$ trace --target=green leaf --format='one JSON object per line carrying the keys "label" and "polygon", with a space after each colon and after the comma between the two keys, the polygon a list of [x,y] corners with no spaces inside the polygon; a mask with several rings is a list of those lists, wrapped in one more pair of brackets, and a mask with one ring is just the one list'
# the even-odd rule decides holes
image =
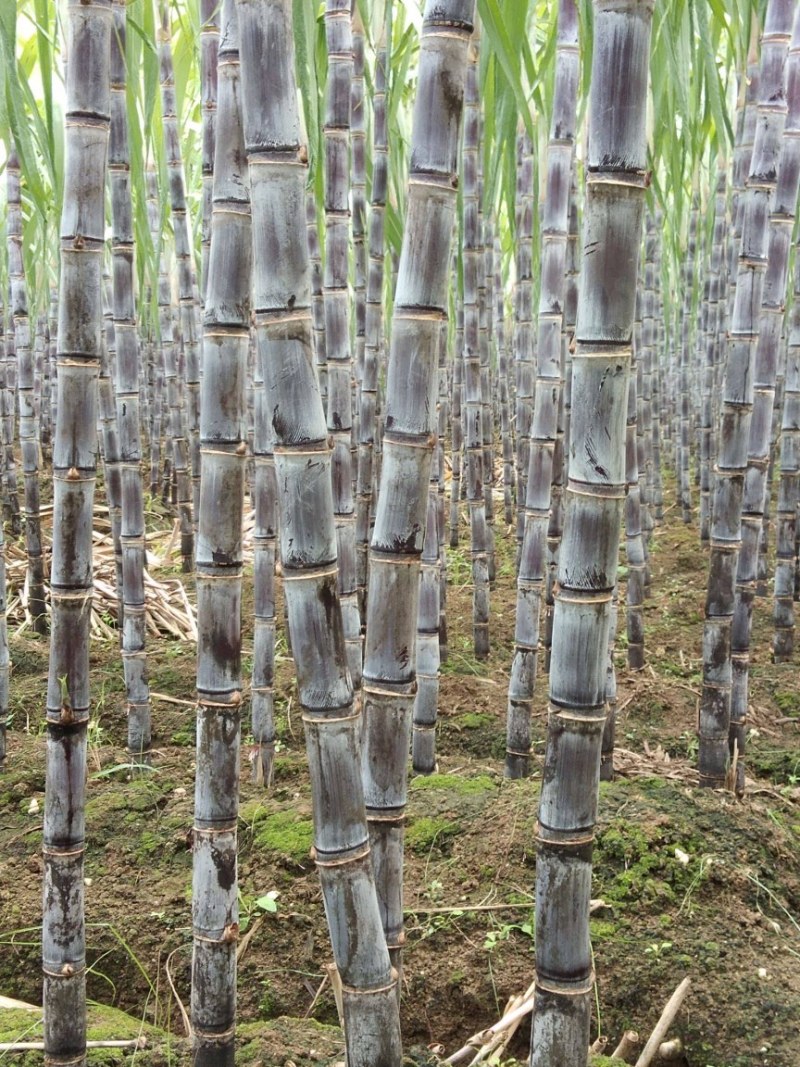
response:
{"label": "green leaf", "polygon": [[[533,128],[528,99],[521,79],[521,42],[525,40],[525,34],[520,35],[515,43],[511,40],[498,0],[478,0],[478,9],[488,44],[502,69],[509,87],[515,98],[518,110],[532,136]],[[524,7],[523,0],[514,0],[520,7]]]}
{"label": "green leaf", "polygon": [[279,894],[277,890],[273,890],[255,900],[255,907],[263,912],[273,914],[277,913],[278,907],[277,898]]}

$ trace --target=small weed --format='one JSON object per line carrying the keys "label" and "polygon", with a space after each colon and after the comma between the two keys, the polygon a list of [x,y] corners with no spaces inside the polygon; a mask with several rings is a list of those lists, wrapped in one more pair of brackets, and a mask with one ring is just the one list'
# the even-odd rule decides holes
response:
{"label": "small weed", "polygon": [[244,933],[251,924],[254,919],[262,915],[277,914],[279,906],[276,899],[279,895],[278,890],[272,890],[265,894],[258,897],[243,894],[240,888],[238,892],[239,912],[239,927],[240,933]]}
{"label": "small weed", "polygon": [[660,957],[671,950],[673,946],[673,942],[669,941],[663,941],[659,942],[653,942],[645,948],[645,954],[656,957]]}
{"label": "small weed", "polygon": [[534,929],[534,920],[532,915],[528,922],[520,923],[508,923],[500,925],[495,929],[488,931],[485,938],[483,947],[488,950],[494,949],[500,942],[508,940],[513,932],[518,932],[533,941],[535,936]]}

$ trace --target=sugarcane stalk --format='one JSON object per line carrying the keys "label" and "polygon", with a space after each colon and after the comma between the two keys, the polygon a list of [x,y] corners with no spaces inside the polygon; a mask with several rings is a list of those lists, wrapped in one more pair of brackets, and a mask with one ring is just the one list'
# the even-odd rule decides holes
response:
{"label": "sugarcane stalk", "polygon": [[100,442],[103,461],[104,481],[108,503],[114,559],[118,630],[121,637],[124,618],[122,562],[121,536],[122,491],[120,443],[114,394],[114,381],[116,377],[116,333],[113,312],[112,284],[110,274],[104,270],[103,282],[104,302],[104,332],[105,342],[102,352],[98,385],[100,405]]}
{"label": "sugarcane stalk", "polygon": [[353,367],[350,345],[349,274],[350,186],[350,109],[353,63],[350,0],[326,0],[325,27],[328,52],[328,75],[323,132],[325,160],[325,259],[323,281],[327,367],[327,409],[328,431],[333,441],[332,464],[339,565],[338,581],[350,670],[356,690],[360,685],[362,661],[361,624],[357,598],[355,532],[351,446],[352,434],[352,411],[351,382]]}
{"label": "sugarcane stalk", "polygon": [[517,479],[517,517],[516,534],[518,559],[521,553],[524,532],[530,445],[530,436],[534,398],[533,330],[533,284],[534,168],[533,141],[526,128],[520,132],[517,192],[520,214],[516,252],[517,282],[515,297],[516,437]]}
{"label": "sugarcane stalk", "polygon": [[[412,767],[415,772],[429,774],[435,770],[435,731],[438,712],[440,656],[439,640],[441,575],[439,564],[439,447],[437,442],[435,460],[432,464],[426,511],[426,527],[421,560],[416,646],[417,690],[414,703],[412,734]],[[440,332],[440,348],[446,344],[446,322]]]}
{"label": "sugarcane stalk", "polygon": [[[341,611],[337,597],[337,547],[328,434],[313,360],[310,269],[305,221],[307,152],[300,139],[290,0],[238,0],[245,138],[250,175],[254,246],[253,306],[267,401],[266,410],[274,435],[279,511],[280,558],[312,786],[314,849],[337,970],[341,978],[346,1051],[349,1067],[399,1066],[401,1053],[396,977],[392,971],[376,897],[362,787],[359,740],[361,716],[354,702]],[[329,405],[335,402],[335,383],[329,382]]]}
{"label": "sugarcane stalk", "polygon": [[371,522],[374,512],[373,489],[375,466],[374,458],[377,420],[379,353],[382,346],[384,265],[384,220],[388,179],[387,115],[386,96],[388,53],[387,29],[391,14],[391,0],[386,5],[386,17],[379,29],[374,72],[373,107],[372,184],[369,225],[367,274],[365,298],[364,366],[360,394],[356,513],[356,560],[359,607],[362,623],[366,620],[368,564]]}
{"label": "sugarcane stalk", "polygon": [[451,486],[449,524],[449,543],[451,548],[458,548],[462,481],[463,432],[464,368],[463,350],[464,334],[464,319],[463,296],[458,290],[458,285],[453,285],[456,294],[455,327],[455,345],[452,376],[451,435]]}
{"label": "sugarcane stalk", "polygon": [[307,235],[312,275],[312,306],[315,361],[323,402],[327,403],[327,367],[325,314],[322,265],[317,214],[317,206],[313,188],[308,188],[306,196],[306,213]]}
{"label": "sugarcane stalk", "polygon": [[714,224],[706,299],[703,301],[707,328],[704,350],[700,438],[700,542],[706,542],[710,539],[711,521],[711,499],[712,467],[716,453],[715,386],[715,372],[719,362],[720,330],[720,293],[722,281],[723,238],[726,227],[726,200],[725,195],[726,171],[724,163],[719,166],[716,187]]}
{"label": "sugarcane stalk", "polygon": [[92,585],[92,520],[96,468],[97,384],[103,332],[102,263],[105,245],[104,197],[110,116],[109,66],[112,12],[109,0],[93,0],[68,6],[67,69],[58,343],[58,399],[53,461],[54,487],[50,659],[47,690],[47,748],[43,840],[44,874],[42,945],[45,1065],[86,1063],[86,958],[84,912],[86,736],[90,712],[89,655]]}
{"label": "sugarcane stalk", "polygon": [[[160,1],[159,55],[164,141],[164,147],[169,175],[170,207],[173,224],[183,356],[185,360],[184,372],[186,423],[188,431],[188,454],[185,449],[186,439],[181,435],[173,439],[177,500],[181,524],[181,550],[183,570],[189,572],[193,567],[194,545],[194,524],[197,520],[200,482],[199,429],[200,353],[197,339],[194,274],[178,121],[172,53],[169,8],[165,0]],[[183,408],[184,397],[181,389],[181,404]]]}
{"label": "sugarcane stalk", "polygon": [[529,774],[530,746],[530,716],[534,692],[542,610],[548,566],[547,543],[551,504],[551,492],[562,390],[563,360],[562,324],[566,289],[566,263],[569,217],[569,202],[576,117],[579,64],[577,8],[573,0],[560,0],[557,33],[554,108],[551,124],[546,167],[546,194],[541,233],[541,284],[539,306],[535,396],[530,442],[525,509],[525,527],[518,575],[515,644],[508,691],[505,774],[513,779]]}
{"label": "sugarcane stalk", "polygon": [[220,17],[221,3],[217,0],[200,0],[200,52],[202,128],[202,219],[200,293],[202,301],[205,302],[208,277],[211,236],[211,225],[218,88],[218,56],[220,37]]}
{"label": "sugarcane stalk", "polygon": [[119,442],[120,504],[120,548],[122,579],[122,647],[128,715],[128,751],[134,761],[146,763],[151,743],[150,705],[146,649],[146,613],[144,574],[146,553],[142,474],[142,449],[140,427],[140,383],[141,361],[134,292],[134,245],[127,122],[125,41],[126,37],[126,9],[124,0],[113,0],[114,22],[111,63],[111,128],[109,145],[112,215],[113,313],[117,360],[115,381],[116,414]]}
{"label": "sugarcane stalk", "polygon": [[[637,433],[638,395],[636,374],[629,381],[626,432],[626,475],[627,489],[624,518],[627,569],[626,606],[627,659],[629,670],[642,670],[645,664],[644,645],[645,638],[643,609],[645,590],[645,570],[646,564],[642,526],[641,492],[642,472],[638,463]],[[641,290],[637,290],[637,308],[634,332],[634,347],[632,358],[636,372],[641,361]]]}
{"label": "sugarcane stalk", "polygon": [[531,1067],[573,1067],[587,1062],[593,977],[589,929],[592,842],[597,809],[601,742],[605,713],[607,647],[625,490],[625,426],[639,249],[647,178],[645,124],[652,2],[637,0],[595,0],[582,266],[574,356],[569,475],[555,609],[550,679],[550,709],[537,838],[536,887],[536,978]]}
{"label": "sugarcane stalk", "polygon": [[451,241],[455,225],[457,160],[468,46],[473,27],[473,0],[428,0],[423,18],[418,88],[414,111],[406,222],[398,275],[392,327],[380,487],[371,548],[363,686],[364,700],[362,759],[367,810],[382,920],[393,961],[399,966],[403,941],[402,882],[403,823],[407,792],[407,762],[415,687],[414,639],[418,604],[419,561],[423,546],[431,460],[436,441],[437,366],[441,324],[446,317]]}
{"label": "sugarcane stalk", "polygon": [[[467,496],[471,535],[470,546],[473,593],[473,646],[476,659],[487,659],[489,652],[489,586],[490,538],[486,505],[486,491],[488,450],[485,446],[484,434],[487,429],[483,393],[489,382],[485,367],[488,357],[482,354],[486,347],[485,294],[481,301],[482,264],[479,161],[480,133],[480,107],[478,77],[478,66],[480,39],[477,22],[475,38],[469,53],[464,104],[463,187],[463,248],[462,252],[464,321],[464,440]],[[481,330],[482,306],[484,320]]]}
{"label": "sugarcane stalk", "polygon": [[39,460],[40,455],[39,422],[36,413],[36,396],[28,301],[22,247],[22,217],[19,158],[12,147],[6,168],[8,220],[7,230],[9,263],[10,309],[13,320],[17,374],[16,389],[19,417],[19,434],[24,476],[25,502],[25,540],[27,559],[28,606],[35,633],[44,634],[47,628],[45,608],[44,575],[40,513]]}
{"label": "sugarcane stalk", "polygon": [[274,703],[276,621],[276,600],[275,581],[277,538],[277,488],[274,453],[274,442],[268,415],[261,360],[256,357],[253,370],[254,394],[254,430],[253,434],[255,518],[253,533],[254,610],[253,665],[251,683],[251,719],[254,744],[252,775],[254,781],[268,790],[272,786],[276,735]]}
{"label": "sugarcane stalk", "polygon": [[791,32],[793,6],[790,0],[769,0],[764,28],[760,74],[759,118],[743,206],[742,236],[724,387],[719,453],[715,480],[711,550],[703,643],[704,661],[703,686],[699,715],[699,777],[701,786],[723,788],[728,773],[732,675],[731,628],[734,615],[736,574],[741,540],[741,519],[754,396],[754,365],[768,251],[768,220],[770,199],[775,186],[781,138],[786,119],[784,68]]}
{"label": "sugarcane stalk", "polygon": [[796,553],[797,503],[800,498],[800,257],[796,253],[795,258],[793,301],[787,351],[783,407],[781,426],[780,473],[777,506],[777,542],[773,620],[775,628],[772,645],[773,657],[775,663],[789,662],[793,653],[794,641],[794,608]]}
{"label": "sugarcane stalk", "polygon": [[202,461],[196,561],[198,650],[197,669],[197,721],[192,904],[193,938],[191,1015],[195,1066],[210,1067],[233,1064],[236,996],[236,944],[238,935],[237,834],[242,689],[241,668],[242,530],[246,455],[246,419],[245,386],[249,342],[252,248],[248,177],[240,104],[239,35],[234,0],[224,0],[218,58],[219,124],[217,132],[212,201],[211,238],[203,340],[205,366],[202,382],[200,444]]}
{"label": "sugarcane stalk", "polygon": [[494,274],[494,301],[493,310],[498,372],[501,445],[503,462],[503,518],[506,526],[511,526],[514,520],[513,509],[513,497],[515,484],[514,473],[514,441],[510,410],[508,353],[505,328],[505,300],[503,288],[501,264],[502,258],[499,237],[495,235],[492,253],[492,267]]}
{"label": "sugarcane stalk", "polygon": [[[152,498],[156,497],[158,492],[162,450],[162,434],[165,427],[164,410],[165,404],[164,355],[158,334],[161,321],[160,309],[151,314],[155,321],[151,322],[148,340],[149,436],[149,458],[150,466],[149,491]],[[161,217],[156,171],[152,163],[148,162],[145,169],[146,209],[149,230],[154,250],[159,256],[159,274],[164,253],[160,241]],[[161,289],[158,276],[154,280],[156,309],[158,308]],[[151,305],[152,291],[146,304]]]}
{"label": "sugarcane stalk", "polygon": [[562,336],[564,349],[562,368],[563,385],[560,398],[557,433],[554,451],[551,491],[551,506],[547,537],[547,574],[545,588],[545,613],[543,629],[543,665],[545,672],[549,674],[552,643],[552,632],[555,588],[564,517],[564,483],[568,475],[571,404],[572,353],[577,312],[579,267],[579,243],[577,163],[573,153],[566,260],[566,284]]}
{"label": "sugarcane stalk", "polygon": [[352,214],[351,219],[352,226],[354,309],[353,390],[353,405],[351,455],[351,468],[354,492],[357,487],[358,446],[360,439],[361,390],[364,376],[366,319],[367,251],[366,240],[367,218],[366,191],[366,119],[364,93],[365,44],[363,23],[357,5],[353,5],[351,17],[352,67],[350,106],[351,171],[350,176]]}
{"label": "sugarcane stalk", "polygon": [[781,337],[789,269],[789,256],[800,184],[800,18],[796,17],[787,61],[787,92],[784,98],[785,125],[778,154],[776,178],[770,208],[767,256],[759,329],[754,361],[753,407],[743,494],[741,524],[742,546],[739,553],[731,641],[732,676],[730,733],[729,740],[731,759],[736,758],[735,790],[740,796],[744,793],[746,728],[748,705],[749,661],[753,606],[757,587],[759,548],[766,504],[774,404],[778,366],[784,350]]}
{"label": "sugarcane stalk", "polygon": [[2,397],[2,411],[3,481],[3,504],[6,521],[10,523],[10,531],[13,537],[18,537],[21,531],[20,509],[17,489],[16,462],[14,446],[14,419],[16,400],[15,395],[17,378],[13,322],[10,305],[7,309],[8,317],[3,319],[5,328],[5,347],[3,365],[5,382]]}

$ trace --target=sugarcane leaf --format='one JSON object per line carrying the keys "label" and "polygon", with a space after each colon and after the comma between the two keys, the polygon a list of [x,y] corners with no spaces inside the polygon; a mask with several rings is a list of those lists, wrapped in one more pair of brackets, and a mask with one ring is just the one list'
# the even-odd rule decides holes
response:
{"label": "sugarcane leaf", "polygon": [[488,45],[494,53],[507,81],[509,87],[515,98],[518,110],[532,134],[532,126],[527,97],[521,77],[521,54],[520,38],[515,45],[510,36],[497,0],[478,0],[478,7]]}
{"label": "sugarcane leaf", "polygon": [[315,60],[315,50],[318,28],[312,5],[305,0],[293,0],[293,25],[295,46],[297,79],[304,113],[305,124],[308,141],[309,164],[313,181],[321,156],[319,90]]}

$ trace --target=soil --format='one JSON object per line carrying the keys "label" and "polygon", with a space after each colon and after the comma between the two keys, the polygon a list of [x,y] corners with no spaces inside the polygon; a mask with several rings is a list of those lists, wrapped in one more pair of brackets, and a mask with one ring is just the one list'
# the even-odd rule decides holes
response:
{"label": "soil", "polygon": [[[647,1038],[677,983],[688,974],[693,985],[670,1035],[681,1036],[690,1067],[795,1067],[800,1061],[800,687],[795,666],[770,663],[771,601],[760,598],[755,609],[746,798],[695,788],[696,707],[701,679],[701,643],[708,554],[672,506],[650,542],[652,594],[645,607],[647,668],[634,674],[625,665],[625,617],[621,596],[617,666],[619,697],[617,780],[602,784],[594,872],[592,935],[597,981],[594,1033],[607,1036],[609,1052],[628,1028]],[[534,838],[546,712],[545,676],[540,669],[536,710],[534,775],[525,781],[505,781],[501,770],[515,600],[513,532],[497,521],[497,579],[492,596],[491,656],[479,663],[472,652],[468,530],[462,527],[461,548],[449,552],[449,657],[441,676],[437,774],[411,780],[406,861],[407,947],[404,958],[402,1009],[405,1042],[417,1064],[429,1045],[450,1055],[474,1032],[498,1020],[509,997],[526,991],[534,973]],[[163,638],[149,648],[156,751],[151,772],[134,777],[125,762],[124,685],[115,641],[94,641],[87,818],[86,893],[92,1036],[149,1036],[145,1052],[93,1051],[90,1063],[155,1065],[189,1062],[179,1001],[189,1006],[195,651],[190,643]],[[237,1064],[329,1064],[344,1058],[334,1000],[324,975],[330,952],[317,877],[309,854],[311,801],[290,656],[279,638],[277,711],[280,741],[272,792],[250,783],[248,760],[242,758],[240,844],[242,950],[239,966]],[[8,757],[0,785],[0,994],[36,1005],[40,1002],[41,830],[45,770],[42,724],[49,644],[28,632],[11,638],[13,668]],[[0,1041],[42,1033],[37,1012],[0,1012]],[[526,1059],[529,1025],[524,1022],[504,1058]],[[244,672],[250,673],[252,626],[245,636]],[[274,893],[275,913],[263,898]]]}

